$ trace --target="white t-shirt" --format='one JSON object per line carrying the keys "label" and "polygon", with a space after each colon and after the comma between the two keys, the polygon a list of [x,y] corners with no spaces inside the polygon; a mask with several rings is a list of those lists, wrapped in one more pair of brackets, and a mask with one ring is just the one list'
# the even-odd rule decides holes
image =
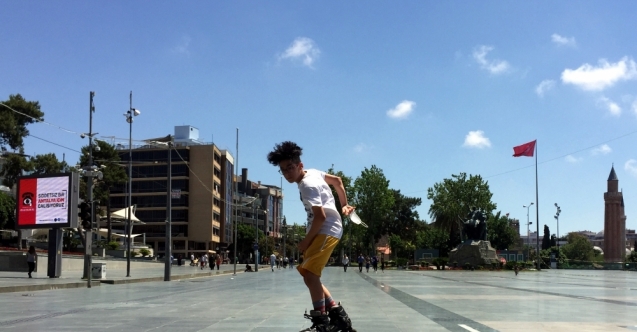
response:
{"label": "white t-shirt", "polygon": [[326,215],[326,218],[318,234],[326,234],[340,239],[342,235],[342,223],[340,215],[337,210],[332,192],[329,186],[325,181],[325,172],[314,169],[307,169],[304,178],[298,184],[299,189],[302,202],[308,215],[307,220],[306,233],[310,230],[314,216],[312,209],[313,206],[322,206]]}

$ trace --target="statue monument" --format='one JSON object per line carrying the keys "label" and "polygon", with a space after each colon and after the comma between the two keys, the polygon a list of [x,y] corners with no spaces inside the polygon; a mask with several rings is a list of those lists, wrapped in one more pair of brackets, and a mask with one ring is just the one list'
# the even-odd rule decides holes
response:
{"label": "statue monument", "polygon": [[449,264],[457,263],[457,266],[463,267],[468,263],[471,267],[484,266],[491,266],[491,264],[499,262],[495,249],[491,247],[490,243],[487,239],[487,230],[486,223],[487,217],[484,212],[474,207],[468,214],[465,220],[461,221],[461,237],[462,243],[449,252]]}

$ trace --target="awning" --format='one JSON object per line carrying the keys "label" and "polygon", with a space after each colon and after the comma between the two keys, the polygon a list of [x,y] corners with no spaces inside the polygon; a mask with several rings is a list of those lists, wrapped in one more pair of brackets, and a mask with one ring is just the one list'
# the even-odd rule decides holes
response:
{"label": "awning", "polygon": [[[96,232],[100,235],[104,237],[107,237],[108,235],[108,229],[106,228],[101,228]],[[111,236],[116,237],[122,238],[126,238],[126,234],[111,232]],[[138,237],[136,236],[140,236],[143,234],[131,234],[131,238]]]}
{"label": "awning", "polygon": [[[129,208],[126,208],[112,212],[111,213],[111,219],[114,219],[126,221],[128,220],[128,214]],[[144,224],[144,223],[135,216],[134,212],[132,213],[131,214],[131,220],[132,222],[136,222]],[[106,219],[107,217],[102,215],[101,219]],[[135,208],[131,207],[130,209],[131,211]]]}

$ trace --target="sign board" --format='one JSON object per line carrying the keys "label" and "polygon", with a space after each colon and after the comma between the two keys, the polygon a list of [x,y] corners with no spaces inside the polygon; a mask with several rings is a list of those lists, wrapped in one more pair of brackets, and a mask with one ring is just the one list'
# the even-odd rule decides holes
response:
{"label": "sign board", "polygon": [[16,229],[49,228],[76,228],[78,216],[77,209],[79,194],[79,177],[77,173],[64,173],[62,174],[54,174],[19,177],[17,183],[16,210]]}
{"label": "sign board", "polygon": [[179,199],[181,196],[181,190],[179,189],[172,189],[171,192],[171,198],[174,199]]}

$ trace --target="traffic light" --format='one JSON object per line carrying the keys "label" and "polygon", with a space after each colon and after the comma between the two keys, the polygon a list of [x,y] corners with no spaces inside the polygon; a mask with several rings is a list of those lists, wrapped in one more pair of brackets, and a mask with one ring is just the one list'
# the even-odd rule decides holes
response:
{"label": "traffic light", "polygon": [[91,204],[90,206],[87,202],[83,202],[79,204],[80,213],[79,211],[78,215],[79,217],[82,222],[82,227],[85,229],[90,229],[91,227]]}

